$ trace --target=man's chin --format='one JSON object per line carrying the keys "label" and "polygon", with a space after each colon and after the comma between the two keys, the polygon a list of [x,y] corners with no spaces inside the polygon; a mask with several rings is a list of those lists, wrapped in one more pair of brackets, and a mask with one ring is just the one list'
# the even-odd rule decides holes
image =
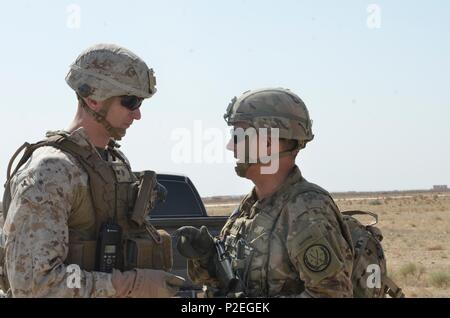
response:
{"label": "man's chin", "polygon": [[114,129],[116,130],[115,135],[111,137],[117,141],[120,141],[126,134],[126,129],[118,128]]}

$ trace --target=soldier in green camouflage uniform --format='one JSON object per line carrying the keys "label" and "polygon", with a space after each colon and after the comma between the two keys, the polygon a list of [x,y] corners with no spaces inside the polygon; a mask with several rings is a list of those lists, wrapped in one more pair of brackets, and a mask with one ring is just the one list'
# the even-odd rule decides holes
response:
{"label": "soldier in green camouflage uniform", "polygon": [[[266,89],[246,92],[238,99],[234,98],[224,115],[227,123],[234,126],[234,137],[227,146],[238,160],[236,171],[239,176],[250,179],[256,186],[243,200],[221,231],[220,237],[231,260],[232,269],[242,283],[244,294],[251,297],[352,297],[352,284],[351,280],[353,253],[351,238],[348,228],[343,222],[340,211],[327,191],[305,180],[295,162],[296,155],[313,137],[309,115],[306,106],[298,96],[286,89]],[[179,229],[177,247],[181,254],[188,258],[188,273],[193,282],[220,288],[220,282],[212,260],[214,256],[214,245],[206,228],[183,227]],[[240,154],[238,149],[248,149],[256,144],[266,149],[268,156],[252,157],[249,151]],[[261,128],[277,130],[279,141],[269,138],[261,143]],[[275,162],[278,169],[268,174],[263,171]],[[239,128],[246,133],[240,137],[235,133]],[[256,134],[246,132],[253,128]]]}
{"label": "soldier in green camouflage uniform", "polygon": [[[94,260],[100,211],[116,209],[120,223],[127,224],[125,215],[133,201],[128,196],[129,188],[136,180],[132,173],[128,160],[116,147],[115,140],[121,139],[134,120],[139,120],[141,116],[139,108],[143,99],[151,97],[156,91],[153,71],[137,56],[125,48],[110,44],[97,44],[82,53],[72,65],[65,81],[75,90],[78,100],[78,108],[74,119],[66,131],[48,133],[47,138],[53,138],[54,145],[37,148],[26,163],[9,179],[7,206],[2,238],[4,244],[6,277],[12,297],[169,297],[175,295],[182,279],[160,270],[138,269],[122,271],[115,269],[110,273],[96,271],[91,266]],[[102,189],[92,189],[92,177],[81,163],[80,158],[89,159],[92,171],[100,173],[102,168],[107,174],[114,170],[114,184],[104,184]],[[81,266],[81,278],[79,287],[68,284],[69,274],[68,266],[75,263]],[[58,146],[58,140],[76,150],[68,152]],[[118,190],[114,199],[114,185]]]}

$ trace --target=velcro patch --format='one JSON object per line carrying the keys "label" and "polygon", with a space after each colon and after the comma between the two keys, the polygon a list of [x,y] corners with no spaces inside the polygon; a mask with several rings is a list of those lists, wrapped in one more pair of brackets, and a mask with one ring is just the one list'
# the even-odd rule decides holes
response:
{"label": "velcro patch", "polygon": [[304,254],[303,260],[305,265],[310,271],[315,272],[319,272],[323,271],[328,268],[331,262],[331,255],[329,249],[325,245],[319,244],[314,244],[307,248]]}

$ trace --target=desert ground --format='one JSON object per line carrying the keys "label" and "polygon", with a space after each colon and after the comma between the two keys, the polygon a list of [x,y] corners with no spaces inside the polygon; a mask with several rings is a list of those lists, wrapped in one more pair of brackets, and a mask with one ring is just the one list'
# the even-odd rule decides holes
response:
{"label": "desert ground", "polygon": [[[332,194],[341,211],[350,210],[357,210],[370,211],[378,214],[379,220],[378,227],[382,231],[384,238],[382,242],[386,256],[389,276],[401,287],[407,297],[450,297],[450,191],[441,192],[427,191],[395,191],[391,192],[363,193],[354,192]],[[210,215],[229,215],[240,201],[240,197],[213,197],[204,199],[207,210]],[[370,219],[359,218],[364,223]]]}

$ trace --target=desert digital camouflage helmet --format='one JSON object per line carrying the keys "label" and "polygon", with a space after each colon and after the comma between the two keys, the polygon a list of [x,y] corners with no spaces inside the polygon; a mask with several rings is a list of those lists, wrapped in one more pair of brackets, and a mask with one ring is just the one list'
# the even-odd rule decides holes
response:
{"label": "desert digital camouflage helmet", "polygon": [[[120,96],[135,96],[141,99],[149,98],[156,93],[156,81],[153,70],[139,57],[127,49],[114,44],[102,44],[104,43],[91,46],[80,54],[72,64],[66,78],[67,83],[80,97],[84,98],[88,97],[96,101],[103,101],[111,97]],[[85,110],[93,116],[98,122],[102,123],[115,139],[119,139],[124,135],[124,131],[120,129],[112,127],[106,120],[106,115],[109,109],[102,109],[97,113],[85,106]]]}

